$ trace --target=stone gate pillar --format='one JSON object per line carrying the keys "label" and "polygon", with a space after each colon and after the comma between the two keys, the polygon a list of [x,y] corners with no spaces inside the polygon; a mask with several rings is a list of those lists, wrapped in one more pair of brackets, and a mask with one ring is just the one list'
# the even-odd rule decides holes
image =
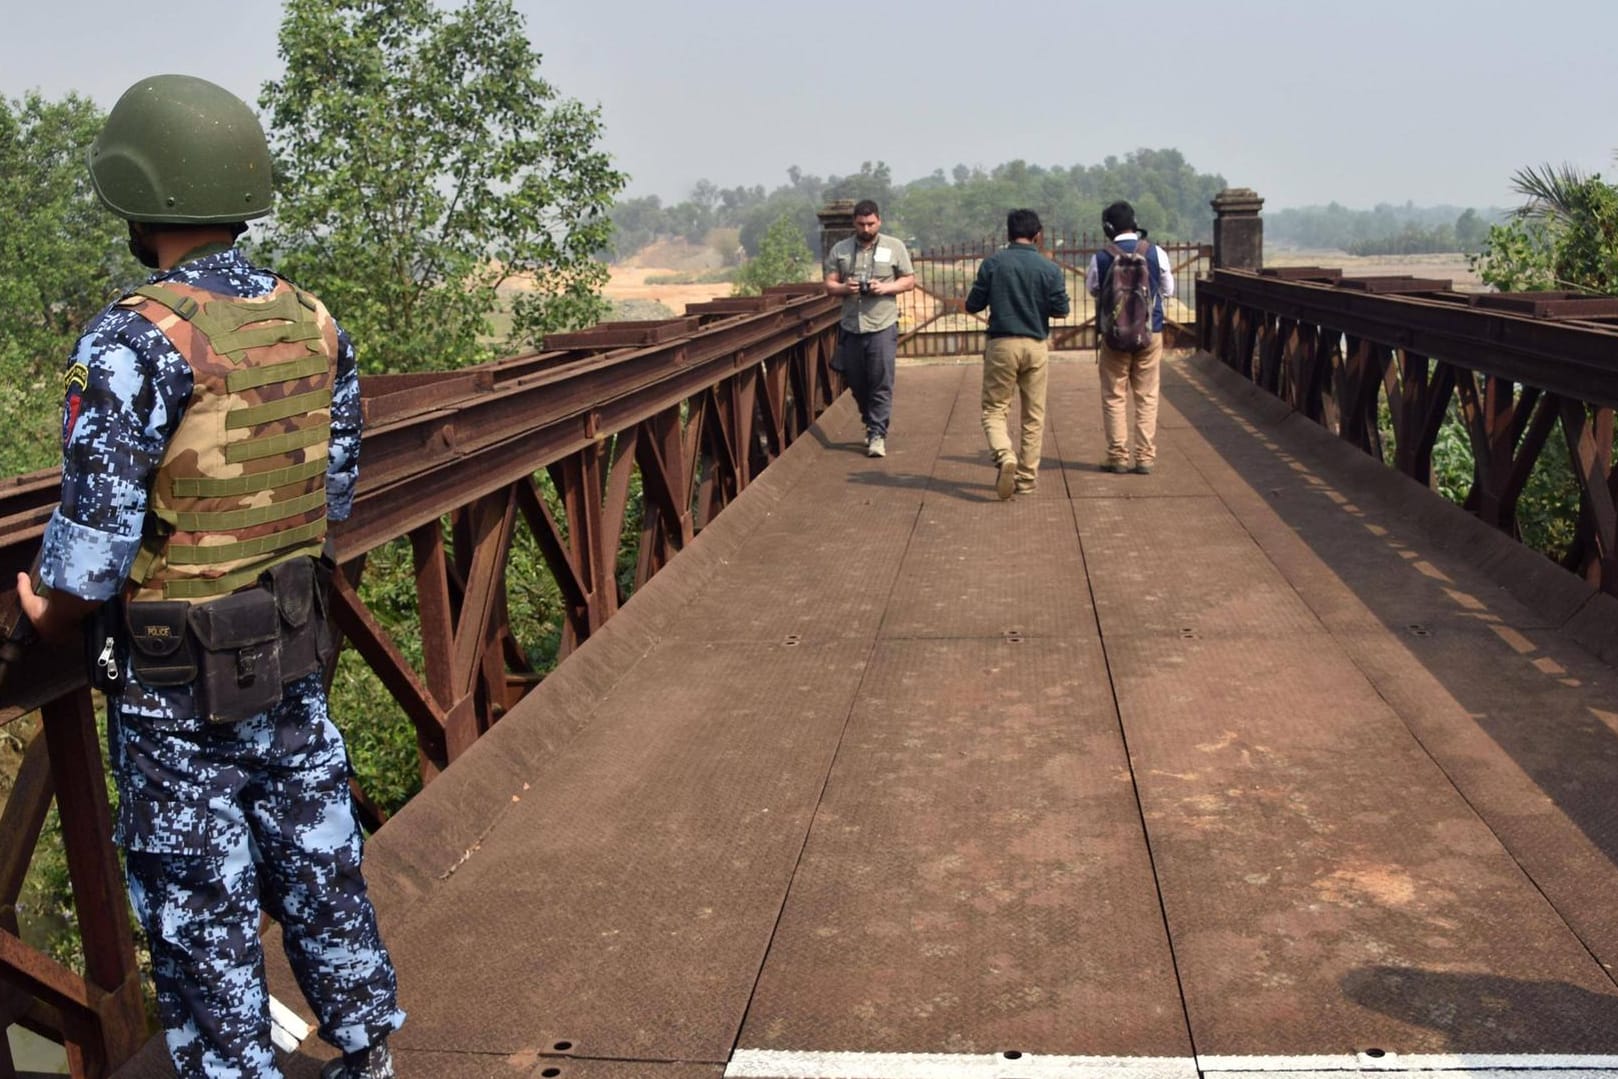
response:
{"label": "stone gate pillar", "polygon": [[829,201],[818,213],[821,250],[820,254],[822,262],[835,244],[845,238],[852,236],[854,232],[853,222],[855,201],[851,199]]}
{"label": "stone gate pillar", "polygon": [[1250,188],[1230,188],[1222,191],[1210,202],[1215,214],[1213,226],[1213,268],[1257,271],[1262,268],[1263,252],[1261,208],[1264,200]]}

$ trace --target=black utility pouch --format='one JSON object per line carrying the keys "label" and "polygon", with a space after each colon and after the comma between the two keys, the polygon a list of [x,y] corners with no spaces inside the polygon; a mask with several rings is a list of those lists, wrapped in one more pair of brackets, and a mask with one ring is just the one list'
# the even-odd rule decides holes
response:
{"label": "black utility pouch", "polygon": [[146,686],[159,688],[191,685],[199,673],[196,651],[188,634],[187,617],[191,605],[184,601],[129,602],[124,607],[124,626],[130,649],[129,658],[134,676]]}
{"label": "black utility pouch", "polygon": [[319,670],[322,666],[318,637],[318,623],[323,620],[323,613],[317,607],[315,561],[310,558],[297,558],[275,565],[263,575],[274,596],[281,625],[281,673],[283,680],[289,682]]}
{"label": "black utility pouch", "polygon": [[107,694],[119,693],[122,687],[125,652],[123,635],[120,631],[119,616],[123,605],[121,600],[114,598],[97,606],[83,624],[85,661],[88,680],[92,689]]}
{"label": "black utility pouch", "polygon": [[280,625],[274,595],[257,586],[205,604],[194,605],[189,612],[189,624],[199,649],[200,675],[197,688],[199,711],[211,722],[234,722],[256,715],[278,704],[281,698]]}

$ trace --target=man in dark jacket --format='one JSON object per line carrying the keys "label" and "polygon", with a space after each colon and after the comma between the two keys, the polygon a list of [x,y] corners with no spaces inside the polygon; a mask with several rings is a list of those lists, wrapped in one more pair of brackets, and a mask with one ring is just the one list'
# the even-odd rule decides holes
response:
{"label": "man in dark jacket", "polygon": [[[1008,246],[983,262],[964,305],[967,313],[990,312],[982,385],[982,425],[997,466],[996,491],[1001,499],[1034,492],[1040,458],[1046,402],[1049,320],[1067,315],[1071,306],[1062,269],[1038,251],[1043,229],[1038,215],[1032,209],[1015,209],[1007,217]],[[1020,449],[1014,450],[1008,433],[1007,418],[1014,390],[1020,396],[1021,422]]]}

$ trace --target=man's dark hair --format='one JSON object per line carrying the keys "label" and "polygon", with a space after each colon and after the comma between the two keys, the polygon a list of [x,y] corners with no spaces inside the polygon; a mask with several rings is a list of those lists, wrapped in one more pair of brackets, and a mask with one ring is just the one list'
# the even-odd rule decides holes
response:
{"label": "man's dark hair", "polygon": [[1035,210],[1023,208],[1010,211],[1007,217],[1007,232],[1009,241],[1014,242],[1018,240],[1033,240],[1042,230],[1042,225]]}
{"label": "man's dark hair", "polygon": [[870,216],[875,216],[880,217],[878,205],[874,200],[866,199],[857,202],[853,209],[853,217]]}
{"label": "man's dark hair", "polygon": [[1120,233],[1134,231],[1137,227],[1134,209],[1128,201],[1118,200],[1106,207],[1102,215],[1104,232],[1110,238]]}

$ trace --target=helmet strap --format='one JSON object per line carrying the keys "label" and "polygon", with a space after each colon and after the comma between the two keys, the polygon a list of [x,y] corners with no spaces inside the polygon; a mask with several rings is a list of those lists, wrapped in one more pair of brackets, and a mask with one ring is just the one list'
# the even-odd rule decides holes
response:
{"label": "helmet strap", "polygon": [[161,268],[158,253],[148,242],[144,231],[137,222],[129,221],[128,226],[129,235],[128,248],[133,257],[141,264],[151,269]]}

